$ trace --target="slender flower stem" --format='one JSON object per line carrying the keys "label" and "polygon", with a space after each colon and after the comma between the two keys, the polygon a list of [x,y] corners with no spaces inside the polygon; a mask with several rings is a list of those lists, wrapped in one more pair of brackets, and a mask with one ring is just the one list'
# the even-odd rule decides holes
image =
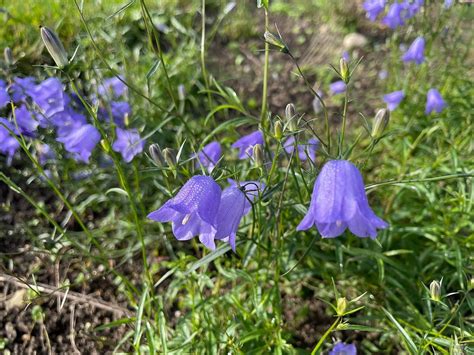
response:
{"label": "slender flower stem", "polygon": [[312,355],[320,354],[320,349],[322,345],[323,345],[325,340],[329,335],[337,326],[340,322],[341,321],[341,317],[338,317],[328,330],[325,332],[316,345],[312,351],[311,354]]}
{"label": "slender flower stem", "polygon": [[472,172],[455,174],[451,174],[434,177],[415,179],[410,179],[392,180],[371,184],[366,186],[366,190],[368,190],[381,186],[401,184],[424,182],[433,182],[451,179],[460,178],[465,178],[474,177],[474,171]]}
{"label": "slender flower stem", "polygon": [[343,118],[342,124],[342,128],[339,146],[339,150],[338,154],[339,158],[342,158],[344,147],[345,130],[346,128],[347,114],[349,95],[348,93],[349,89],[347,85],[344,98],[344,102],[342,120]]}
{"label": "slender flower stem", "polygon": [[202,17],[201,26],[202,27],[201,32],[200,56],[201,64],[201,69],[204,82],[206,88],[209,107],[211,111],[213,106],[212,101],[210,90],[209,79],[207,73],[205,60],[206,54],[206,45],[205,41],[206,37],[206,12],[205,7],[206,1],[202,0],[201,17]]}
{"label": "slender flower stem", "polygon": [[[269,59],[269,45],[266,41],[265,44],[265,55],[264,60],[263,83],[262,101],[261,112],[261,121],[264,125],[265,128],[265,126],[267,110],[268,81]],[[265,12],[265,32],[268,28],[269,24],[268,12],[265,8],[264,14]]]}

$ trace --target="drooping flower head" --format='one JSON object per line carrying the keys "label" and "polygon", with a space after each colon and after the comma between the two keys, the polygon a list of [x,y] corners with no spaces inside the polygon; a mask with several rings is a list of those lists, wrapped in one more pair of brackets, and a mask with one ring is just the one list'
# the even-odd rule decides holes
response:
{"label": "drooping flower head", "polygon": [[357,350],[354,344],[347,344],[342,342],[338,342],[329,353],[329,355],[357,355]]}
{"label": "drooping flower head", "polygon": [[75,160],[88,163],[92,151],[100,140],[101,136],[97,129],[93,125],[87,124],[75,123],[68,127],[68,129],[64,131],[64,135],[58,137],[57,141],[63,143],[66,151],[72,153]]}
{"label": "drooping flower head", "polygon": [[311,198],[311,202],[306,215],[297,227],[297,231],[306,230],[315,225],[319,232],[323,238],[333,238],[339,236],[348,228],[352,233],[361,238],[368,237],[374,239],[377,234],[377,229],[387,228],[388,224],[374,214],[369,205],[366,194],[362,177],[357,167],[350,162],[345,160],[331,160],[324,165],[316,180]]}
{"label": "drooping flower head", "polygon": [[259,191],[262,191],[265,185],[257,181],[245,181],[238,184],[234,181],[230,180],[231,185],[222,192],[217,218],[217,230],[215,238],[229,243],[234,251],[235,253],[235,246],[237,231],[242,218],[247,215],[251,208],[250,201],[253,201],[258,195]]}
{"label": "drooping flower head", "polygon": [[113,143],[112,148],[115,151],[121,153],[122,156],[125,162],[131,162],[136,155],[142,152],[145,144],[145,141],[139,136],[138,130],[134,129],[127,130],[119,128],[116,129],[117,138],[115,142]]}
{"label": "drooping flower head", "polygon": [[34,132],[36,131],[39,124],[30,112],[24,104],[19,107],[15,109],[15,118],[19,129],[21,133],[27,136],[34,136]]}
{"label": "drooping flower head", "polygon": [[41,112],[38,116],[41,127],[46,127],[51,117],[56,114],[65,110],[70,100],[68,96],[63,90],[62,84],[58,78],[49,78],[36,86],[30,93],[33,100],[39,108]]}
{"label": "drooping flower head", "polygon": [[382,20],[382,23],[388,26],[389,28],[394,29],[400,26],[404,25],[403,11],[404,11],[402,4],[395,2],[390,6],[388,11],[386,15]]}
{"label": "drooping flower head", "polygon": [[117,126],[123,128],[125,127],[125,119],[131,115],[131,108],[129,103],[124,101],[113,101],[108,104],[108,107],[100,107],[98,111],[98,117],[109,123],[111,117]]}
{"label": "drooping flower head", "polygon": [[215,250],[215,237],[217,230],[217,216],[221,198],[221,190],[219,186],[211,177],[199,175],[191,177],[175,196],[169,200],[159,209],[149,214],[148,218],[160,222],[172,222],[172,231],[177,240],[189,240],[198,235],[199,239],[208,249]]}
{"label": "drooping flower head", "polygon": [[222,149],[220,143],[216,141],[214,141],[204,146],[202,150],[195,155],[199,159],[196,163],[196,167],[204,166],[210,174],[218,162],[222,155]]}
{"label": "drooping flower head", "polygon": [[437,89],[432,88],[428,91],[427,96],[426,106],[425,110],[425,114],[429,115],[429,114],[433,112],[433,111],[439,113],[446,107],[446,103]]}
{"label": "drooping flower head", "polygon": [[239,159],[245,159],[253,156],[253,147],[257,144],[263,145],[264,143],[263,133],[258,130],[242,137],[232,144],[232,148],[239,148]]}
{"label": "drooping flower head", "polygon": [[4,118],[0,118],[0,153],[7,156],[7,164],[10,165],[14,155],[20,146],[18,142],[15,137],[13,137],[9,131],[10,130],[14,132],[15,128],[13,124]]}
{"label": "drooping flower head", "polygon": [[384,0],[367,0],[363,2],[363,7],[366,12],[366,15],[371,21],[375,21],[379,14],[384,11],[386,1]]}
{"label": "drooping flower head", "polygon": [[415,16],[421,9],[424,3],[424,0],[404,0],[401,5],[402,5],[403,11],[402,15],[404,19],[409,19]]}
{"label": "drooping flower head", "polygon": [[343,80],[339,80],[330,84],[330,90],[333,95],[344,93],[346,90],[346,85]]}
{"label": "drooping flower head", "polygon": [[[298,144],[297,149],[299,158],[301,161],[305,161],[309,158],[313,162],[315,161],[316,151],[319,145],[319,141],[311,137],[306,144]],[[285,150],[289,155],[294,151],[295,145],[295,136],[291,136],[282,144]]]}
{"label": "drooping flower head", "polygon": [[387,104],[387,108],[391,111],[395,110],[403,99],[404,97],[404,92],[405,91],[401,90],[400,91],[396,91],[385,95],[383,97],[384,102]]}
{"label": "drooping flower head", "polygon": [[35,79],[32,77],[26,77],[22,78],[17,76],[13,81],[13,82],[10,86],[9,91],[11,95],[11,99],[15,102],[25,101],[26,98],[31,95],[36,86]]}
{"label": "drooping flower head", "polygon": [[424,38],[420,36],[415,39],[403,56],[402,59],[404,62],[408,62],[412,61],[419,65],[423,62],[425,58],[424,56],[425,42]]}

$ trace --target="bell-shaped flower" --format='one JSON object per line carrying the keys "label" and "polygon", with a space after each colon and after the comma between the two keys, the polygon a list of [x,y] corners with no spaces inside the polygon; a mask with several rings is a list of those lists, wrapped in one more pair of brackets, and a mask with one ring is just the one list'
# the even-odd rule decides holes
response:
{"label": "bell-shaped flower", "polygon": [[116,129],[117,138],[112,147],[114,151],[121,153],[122,156],[125,162],[131,162],[136,155],[142,152],[145,144],[145,141],[139,136],[138,130],[134,129],[127,130],[119,128]]}
{"label": "bell-shaped flower", "polygon": [[148,215],[148,218],[160,222],[172,222],[172,231],[177,240],[189,240],[198,235],[200,240],[208,249],[215,250],[215,237],[217,229],[217,217],[221,196],[221,190],[218,184],[209,176],[196,175],[189,180],[185,184],[174,197],[167,201],[162,207]]}
{"label": "bell-shaped flower", "polygon": [[428,91],[427,96],[426,106],[425,110],[425,114],[429,115],[429,114],[433,112],[433,111],[439,113],[446,107],[446,103],[437,89],[432,88]]}
{"label": "bell-shaped flower", "polygon": [[64,92],[62,84],[60,80],[56,78],[48,78],[36,86],[30,93],[33,100],[41,110],[41,115],[47,120],[51,118],[55,114],[65,110],[65,109],[69,103],[70,99],[66,93]]}
{"label": "bell-shaped flower", "polygon": [[196,167],[199,168],[202,166],[207,169],[210,174],[218,162],[222,155],[222,149],[220,143],[216,141],[214,141],[204,146],[202,150],[195,155],[198,159],[196,163]]}
{"label": "bell-shaped flower", "polygon": [[388,26],[389,28],[394,29],[400,26],[404,25],[403,11],[404,11],[402,4],[394,2],[390,7],[386,15],[382,20],[382,23]]}
{"label": "bell-shaped flower", "polygon": [[365,0],[363,4],[363,7],[366,12],[366,16],[372,21],[375,21],[377,17],[380,13],[384,11],[386,3],[386,0]]}
{"label": "bell-shaped flower", "polygon": [[125,119],[131,115],[131,108],[129,103],[124,101],[114,101],[110,102],[108,108],[100,107],[98,111],[98,117],[103,120],[107,122],[112,118],[115,124],[119,127],[124,128],[125,126]]}
{"label": "bell-shaped flower", "polygon": [[346,90],[346,84],[343,82],[345,81],[339,80],[341,81],[337,81],[330,84],[330,90],[333,95],[344,93]]}
{"label": "bell-shaped flower", "polygon": [[[305,161],[309,158],[313,162],[315,161],[316,153],[319,143],[319,141],[311,137],[306,144],[298,144],[297,148],[298,156],[301,161]],[[292,154],[294,150],[295,146],[295,136],[291,136],[283,143],[283,147],[288,154]]]}
{"label": "bell-shaped flower", "polygon": [[234,252],[236,247],[235,243],[238,228],[242,218],[247,215],[251,208],[251,202],[253,202],[265,185],[257,181],[245,181],[237,184],[234,180],[228,180],[232,184],[222,192],[217,218],[217,230],[215,238],[222,241],[229,242]]}
{"label": "bell-shaped flower", "polygon": [[11,100],[7,90],[7,85],[5,81],[4,80],[0,80],[0,109],[6,106],[7,106],[10,101]]}
{"label": "bell-shaped flower", "polygon": [[330,350],[329,355],[357,355],[357,350],[354,344],[348,344],[341,342],[339,342]]}
{"label": "bell-shaped flower", "polygon": [[39,122],[37,121],[26,107],[25,105],[21,105],[21,106],[15,109],[15,117],[16,121],[21,133],[27,136],[34,136],[34,133],[37,129]]}
{"label": "bell-shaped flower", "polygon": [[409,19],[415,16],[421,9],[424,3],[424,0],[405,0],[405,1],[401,3],[403,10],[403,11],[402,15],[404,19]]}
{"label": "bell-shaped flower", "polygon": [[387,108],[391,111],[395,110],[403,99],[405,95],[403,90],[399,90],[401,91],[397,91],[384,95],[383,98],[384,102],[387,104]]}
{"label": "bell-shaped flower", "polygon": [[10,165],[14,155],[20,146],[16,138],[11,135],[10,131],[15,132],[15,126],[10,122],[4,118],[0,118],[0,153],[1,153],[7,156],[7,164]]}
{"label": "bell-shaped flower", "polygon": [[245,159],[253,156],[253,147],[257,144],[263,145],[264,143],[263,133],[258,130],[247,135],[242,137],[232,144],[232,148],[239,148],[239,159]]}
{"label": "bell-shaped flower", "polygon": [[357,167],[350,162],[345,160],[331,160],[324,165],[316,180],[311,198],[311,202],[306,215],[297,227],[298,231],[310,229],[314,224],[323,238],[333,238],[339,236],[348,228],[352,233],[361,238],[368,237],[375,238],[377,234],[377,229],[387,228],[388,224],[374,214],[369,205],[366,194],[362,177]]}
{"label": "bell-shaped flower", "polygon": [[424,38],[420,36],[416,38],[402,57],[403,62],[408,62],[412,61],[419,65],[425,60],[424,53],[425,46],[425,42]]}
{"label": "bell-shaped flower", "polygon": [[111,78],[105,79],[102,84],[98,88],[98,92],[99,96],[107,97],[112,98],[117,98],[121,96],[126,95],[128,87],[123,83],[123,76],[116,76]]}
{"label": "bell-shaped flower", "polygon": [[64,144],[65,150],[73,154],[75,160],[87,163],[93,150],[101,138],[99,131],[91,124],[86,124],[76,123],[69,126],[68,129],[61,133],[65,134],[58,137],[56,140]]}

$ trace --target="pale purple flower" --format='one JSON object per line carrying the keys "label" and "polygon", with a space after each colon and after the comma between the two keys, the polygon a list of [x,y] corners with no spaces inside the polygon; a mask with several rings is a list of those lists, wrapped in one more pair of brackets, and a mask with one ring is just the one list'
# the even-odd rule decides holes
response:
{"label": "pale purple flower", "polygon": [[344,344],[346,343],[338,342],[329,353],[329,355],[357,355],[357,350],[354,344]]}
{"label": "pale purple flower", "polygon": [[230,147],[239,149],[239,159],[244,159],[252,157],[253,151],[253,147],[257,144],[263,145],[264,143],[263,133],[258,130],[247,135],[242,137],[235,142]]}
{"label": "pale purple flower", "polygon": [[[319,145],[319,141],[311,137],[306,144],[298,144],[297,146],[298,156],[301,161],[305,161],[309,158],[313,163],[315,160],[316,151]],[[294,151],[295,145],[295,136],[291,136],[283,143],[283,147],[288,154],[290,154]]]}
{"label": "pale purple flower", "polygon": [[333,95],[344,93],[346,90],[346,84],[343,82],[345,81],[339,80],[341,81],[337,81],[330,84],[330,90]]}
{"label": "pale purple flower", "polygon": [[64,109],[64,110],[53,115],[48,121],[54,125],[58,129],[57,133],[59,136],[64,135],[64,132],[69,130],[69,127],[79,124],[86,124],[87,121],[85,116],[77,112],[69,106]]}
{"label": "pale purple flower", "polygon": [[[15,128],[13,124],[4,118],[0,118],[0,153],[7,156],[7,164],[10,165],[13,157],[16,152],[20,146],[16,138],[11,135],[9,131],[10,130],[14,132]],[[8,129],[4,127],[5,125]]]}
{"label": "pale purple flower", "polygon": [[344,59],[344,61],[349,62],[350,60],[350,56],[348,52],[346,51],[344,51],[341,56],[342,59]]}
{"label": "pale purple flower", "polygon": [[[59,79],[55,78],[49,78],[37,85],[30,93],[33,100],[41,110],[41,115],[43,115],[44,119],[48,120],[55,114],[65,110],[70,100],[68,96],[64,93],[62,84]],[[40,118],[40,123],[43,127],[42,121]]]}
{"label": "pale purple flower", "polygon": [[65,150],[73,154],[75,160],[88,163],[92,151],[101,139],[100,133],[93,125],[87,124],[76,123],[69,126],[69,130],[62,132],[65,134],[58,137],[56,140],[64,144]]}
{"label": "pale purple flower", "polygon": [[379,79],[384,80],[388,77],[388,74],[387,70],[383,70],[379,71],[378,75]]}
{"label": "pale purple flower", "polygon": [[104,80],[102,85],[99,85],[98,90],[98,94],[101,96],[105,96],[105,97],[109,96],[117,98],[127,93],[127,86],[122,82],[123,78],[122,76],[116,77],[117,76],[110,78]]}
{"label": "pale purple flower", "polygon": [[424,61],[425,57],[424,56],[425,42],[424,38],[420,36],[416,38],[402,57],[403,62],[408,62],[412,61],[419,65],[420,64]]}
{"label": "pale purple flower", "polygon": [[15,102],[25,101],[27,97],[31,96],[31,94],[36,87],[36,83],[34,77],[26,77],[22,78],[17,76],[13,81],[14,82],[10,85],[9,92],[10,90],[12,100]]}
{"label": "pale purple flower", "polygon": [[128,130],[119,128],[116,129],[117,138],[112,147],[114,151],[121,153],[122,156],[125,162],[131,162],[136,155],[142,152],[145,144],[145,141],[141,138],[137,129],[132,129]]}
{"label": "pale purple flower", "polygon": [[202,150],[195,155],[199,159],[196,163],[196,167],[204,166],[210,174],[218,162],[222,155],[222,149],[220,143],[216,141],[214,141],[204,146]]}
{"label": "pale purple flower", "polygon": [[217,218],[221,197],[221,190],[218,184],[209,176],[196,175],[189,180],[185,184],[174,197],[167,201],[162,207],[148,215],[148,218],[160,222],[172,222],[172,231],[177,240],[189,240],[198,235],[200,240],[208,249],[215,250],[215,237],[217,230]]}
{"label": "pale purple flower", "polygon": [[403,13],[403,5],[399,3],[393,3],[389,8],[389,9],[386,15],[382,20],[382,23],[393,29],[398,28],[396,27],[401,26],[404,24]]}
{"label": "pale purple flower", "polygon": [[117,126],[123,128],[125,127],[125,118],[131,115],[131,108],[129,103],[124,101],[114,101],[110,103],[108,108],[100,107],[98,113],[98,117],[108,122],[111,116]]}
{"label": "pale purple flower", "polygon": [[372,21],[375,21],[377,17],[380,13],[384,11],[386,1],[384,0],[367,0],[363,2],[363,7],[366,12],[366,16]]}
{"label": "pale purple flower", "polygon": [[15,117],[16,121],[21,133],[28,136],[33,136],[35,131],[36,131],[39,124],[38,122],[24,104],[19,107],[15,109]]}
{"label": "pale purple flower", "polygon": [[424,3],[424,0],[405,0],[402,4],[402,5],[404,9],[403,15],[404,19],[409,19],[415,16],[421,9]]}
{"label": "pale purple flower", "polygon": [[452,0],[445,0],[444,3],[444,8],[447,9],[448,9],[453,5],[454,1]]}
{"label": "pale purple flower", "polygon": [[428,115],[434,111],[438,113],[439,113],[446,107],[446,103],[437,89],[432,88],[428,91],[427,96],[426,106],[425,113],[426,114]]}
{"label": "pale purple flower", "polygon": [[38,160],[41,165],[45,165],[48,161],[53,160],[57,157],[55,153],[48,144],[41,144],[37,146]]}
{"label": "pale purple flower", "polygon": [[378,229],[386,228],[388,224],[374,214],[369,205],[366,194],[362,177],[357,167],[350,162],[345,160],[331,160],[324,165],[316,180],[311,198],[311,202],[306,215],[297,227],[297,231],[306,230],[315,225],[319,232],[323,238],[333,238],[339,236],[348,228],[352,233],[361,238],[368,237],[375,239]]}
{"label": "pale purple flower", "polygon": [[10,101],[10,96],[8,93],[7,89],[7,85],[4,80],[0,80],[0,109],[6,106],[7,106]]}
{"label": "pale purple flower", "polygon": [[384,102],[387,104],[387,108],[391,111],[395,110],[403,99],[405,95],[403,90],[399,90],[385,95],[383,97]]}

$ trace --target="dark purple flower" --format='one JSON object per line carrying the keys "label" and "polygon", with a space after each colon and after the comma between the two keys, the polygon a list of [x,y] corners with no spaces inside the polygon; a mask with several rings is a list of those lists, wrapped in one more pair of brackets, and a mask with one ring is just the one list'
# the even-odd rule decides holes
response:
{"label": "dark purple flower", "polygon": [[419,65],[425,60],[424,54],[425,42],[424,38],[420,36],[416,38],[409,48],[402,57],[403,62],[408,62],[412,61]]}
{"label": "dark purple flower", "polygon": [[329,353],[329,355],[357,355],[357,350],[354,344],[344,344],[346,343],[338,342]]}
{"label": "dark purple flower", "polygon": [[387,104],[387,108],[391,111],[398,107],[398,106],[403,99],[404,98],[404,94],[403,90],[399,90],[401,91],[397,91],[384,95],[383,98],[384,102]]}
{"label": "dark purple flower", "polygon": [[129,103],[124,101],[114,101],[109,104],[109,108],[101,107],[98,112],[99,118],[109,122],[110,117],[112,117],[115,123],[118,127],[125,128],[125,121],[126,117],[130,116],[131,112],[131,108]]}
{"label": "dark purple flower", "polygon": [[403,12],[402,15],[404,19],[409,19],[415,16],[420,10],[424,3],[424,0],[406,0],[401,4],[403,8]]}
{"label": "dark purple flower", "polygon": [[222,155],[222,151],[220,143],[216,141],[213,141],[205,146],[201,151],[197,153],[198,160],[196,163],[196,167],[198,168],[202,165],[210,174],[214,168]]}
{"label": "dark purple flower", "polygon": [[121,153],[122,156],[125,162],[130,162],[138,154],[142,152],[145,144],[145,142],[140,136],[137,129],[132,129],[128,130],[117,128],[116,130],[117,138],[112,147],[114,151]]}
{"label": "dark purple flower", "polygon": [[439,113],[446,107],[446,103],[437,89],[432,88],[428,91],[427,96],[426,106],[425,113],[427,115],[433,112],[434,111],[438,113]]}
{"label": "dark purple flower", "polygon": [[[4,118],[0,118],[0,153],[7,155],[7,164],[10,165],[13,157],[15,153],[20,146],[16,138],[10,134],[9,130],[14,131],[16,130],[13,124]],[[5,125],[8,129],[3,126]]]}
{"label": "dark purple flower", "polygon": [[25,101],[27,97],[31,96],[31,94],[36,87],[36,83],[34,77],[25,77],[23,78],[19,77],[15,77],[9,89],[12,100],[15,102]]}
{"label": "dark purple flower", "polygon": [[122,76],[121,75],[119,80],[119,77],[115,77],[109,78],[104,80],[103,84],[98,86],[98,94],[101,96],[108,97],[117,98],[127,93],[127,87],[120,79],[124,80]]}
{"label": "dark purple flower", "polygon": [[58,137],[57,141],[63,143],[66,151],[72,153],[75,160],[88,163],[92,151],[100,140],[101,138],[99,131],[92,125],[88,124],[75,123],[67,127],[69,128],[63,132],[64,135]]}
{"label": "dark purple flower", "polygon": [[221,190],[219,186],[211,177],[199,175],[195,175],[180,189],[177,195],[166,202],[162,207],[148,215],[148,218],[160,222],[172,222],[172,228],[174,236],[179,240],[189,240],[198,235],[199,239],[208,249],[215,250],[215,237],[217,229],[217,217],[221,196]]}
{"label": "dark purple flower", "polygon": [[41,114],[44,118],[42,121],[40,118],[40,124],[46,120],[48,120],[55,114],[65,110],[70,100],[68,96],[64,93],[62,84],[59,79],[55,78],[48,78],[33,89],[30,94],[33,100],[41,110]]}
{"label": "dark purple flower", "polygon": [[48,122],[53,124],[58,130],[58,135],[60,136],[64,135],[64,132],[68,131],[70,127],[79,124],[86,124],[87,121],[85,116],[77,112],[69,106],[64,109],[64,110],[53,115],[48,121]]}
{"label": "dark purple flower", "polygon": [[366,15],[371,21],[375,21],[378,15],[385,9],[385,5],[386,1],[384,0],[367,0],[363,2],[363,7],[366,12]]}
{"label": "dark purple flower", "polygon": [[389,8],[389,9],[386,15],[382,20],[382,23],[393,29],[404,24],[403,13],[403,9],[404,11],[402,4],[398,3],[393,3]]}
{"label": "dark purple flower", "polygon": [[330,90],[333,95],[344,93],[346,90],[346,84],[343,82],[345,81],[339,80],[341,81],[337,81],[330,84]]}
{"label": "dark purple flower", "polygon": [[261,131],[257,130],[247,135],[242,137],[232,144],[232,148],[240,148],[239,155],[239,159],[244,159],[252,157],[253,151],[253,147],[257,144],[263,145],[264,143],[263,135]]}
{"label": "dark purple flower", "polygon": [[48,161],[53,160],[57,157],[55,153],[48,144],[40,144],[37,146],[38,160],[41,165],[45,165]]}
{"label": "dark purple flower", "polygon": [[[302,161],[306,161],[309,156],[311,161],[315,162],[315,156],[319,143],[319,141],[311,137],[306,144],[299,144],[297,145],[299,159]],[[295,144],[295,140],[294,136],[290,136],[283,144],[285,151],[290,155],[294,150]]]}
{"label": "dark purple flower", "polygon": [[361,238],[368,237],[375,238],[377,234],[377,229],[387,228],[388,224],[374,214],[369,205],[366,195],[362,177],[357,167],[350,162],[345,160],[331,160],[324,165],[316,180],[311,198],[311,202],[306,215],[297,227],[297,231],[306,230],[315,225],[319,232],[323,238],[333,238],[339,236],[348,228],[352,233]]}
{"label": "dark purple flower", "polygon": [[39,124],[33,117],[29,110],[27,109],[25,105],[21,105],[21,106],[15,109],[15,117],[16,121],[21,133],[28,136],[33,136],[35,131],[36,131]]}

